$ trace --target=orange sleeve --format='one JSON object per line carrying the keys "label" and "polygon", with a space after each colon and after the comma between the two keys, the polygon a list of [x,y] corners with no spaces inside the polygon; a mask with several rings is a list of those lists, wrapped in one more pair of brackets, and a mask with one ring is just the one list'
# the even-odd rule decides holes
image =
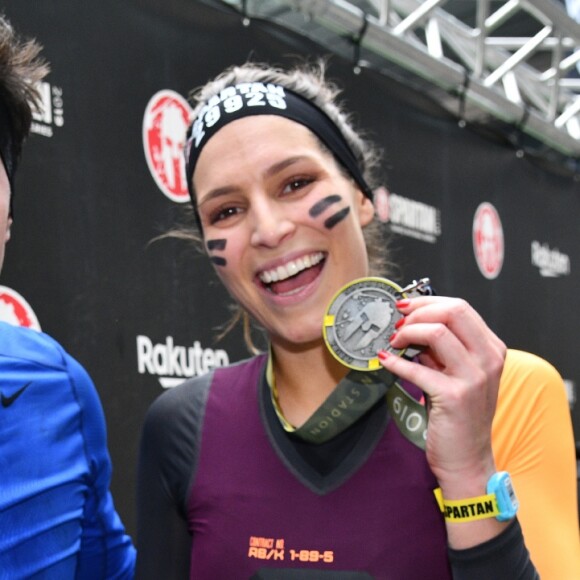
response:
{"label": "orange sleeve", "polygon": [[580,579],[580,541],[577,492],[577,473],[573,432],[570,412],[562,379],[556,369],[543,359],[526,352],[509,350],[501,379],[497,409],[492,428],[492,442],[497,469],[510,472],[520,506],[518,516],[530,554],[542,580],[565,580]]}

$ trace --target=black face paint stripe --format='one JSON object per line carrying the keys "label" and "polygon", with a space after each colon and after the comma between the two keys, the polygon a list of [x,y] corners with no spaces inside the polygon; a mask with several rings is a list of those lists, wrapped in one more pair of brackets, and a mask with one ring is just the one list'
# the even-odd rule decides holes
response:
{"label": "black face paint stripe", "polygon": [[213,240],[208,240],[206,244],[207,249],[210,250],[223,250],[226,248],[227,240],[225,239],[215,239]]}
{"label": "black face paint stripe", "polygon": [[350,207],[346,207],[333,215],[324,222],[324,226],[329,229],[333,228],[336,225],[344,219],[350,212]]}
{"label": "black face paint stripe", "polygon": [[227,262],[225,258],[219,257],[211,257],[209,258],[212,263],[217,266],[226,266],[227,264]]}
{"label": "black face paint stripe", "polygon": [[341,196],[335,194],[326,197],[314,204],[309,211],[309,215],[314,218],[317,217],[326,210],[329,206],[342,200]]}

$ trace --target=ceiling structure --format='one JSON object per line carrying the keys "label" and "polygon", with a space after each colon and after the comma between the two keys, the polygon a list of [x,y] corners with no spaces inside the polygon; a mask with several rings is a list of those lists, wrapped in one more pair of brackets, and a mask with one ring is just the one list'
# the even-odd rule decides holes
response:
{"label": "ceiling structure", "polygon": [[352,60],[355,72],[368,68],[396,78],[427,95],[464,124],[476,125],[502,134],[514,144],[519,153],[527,152],[553,160],[578,174],[580,165],[580,25],[567,14],[563,0],[222,0],[222,3],[239,12],[245,25],[256,19],[268,21],[307,37],[330,51]]}

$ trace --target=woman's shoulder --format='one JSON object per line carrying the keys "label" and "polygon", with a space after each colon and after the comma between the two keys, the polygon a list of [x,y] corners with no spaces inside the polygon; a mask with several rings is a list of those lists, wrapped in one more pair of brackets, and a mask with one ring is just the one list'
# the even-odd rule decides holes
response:
{"label": "woman's shoulder", "polygon": [[223,367],[218,367],[203,375],[190,378],[160,394],[152,403],[147,414],[147,421],[170,421],[180,414],[188,414],[194,410],[198,413],[205,408],[210,389],[216,381],[216,377],[227,382],[233,378],[243,377],[248,372],[261,368],[264,355],[259,355],[254,357],[233,363]]}
{"label": "woman's shoulder", "polygon": [[543,400],[545,404],[549,401],[563,403],[567,400],[564,382],[556,367],[545,359],[532,353],[514,349],[508,349],[500,384],[499,399],[499,404],[515,405],[519,400],[519,404],[527,406]]}
{"label": "woman's shoulder", "polygon": [[522,381],[534,380],[539,385],[550,386],[557,385],[561,387],[563,381],[561,376],[557,369],[549,362],[545,359],[535,354],[528,352],[515,349],[508,349],[502,376],[502,383],[512,382],[517,380]]}

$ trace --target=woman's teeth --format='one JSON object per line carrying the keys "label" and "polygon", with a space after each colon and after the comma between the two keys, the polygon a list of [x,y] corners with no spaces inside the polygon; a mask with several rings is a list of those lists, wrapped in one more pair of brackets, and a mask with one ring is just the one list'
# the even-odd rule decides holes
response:
{"label": "woman's teeth", "polygon": [[265,271],[260,273],[259,277],[262,282],[266,284],[281,281],[296,275],[300,272],[316,265],[322,261],[324,257],[324,255],[321,251],[316,253],[310,254],[289,262],[274,269]]}

